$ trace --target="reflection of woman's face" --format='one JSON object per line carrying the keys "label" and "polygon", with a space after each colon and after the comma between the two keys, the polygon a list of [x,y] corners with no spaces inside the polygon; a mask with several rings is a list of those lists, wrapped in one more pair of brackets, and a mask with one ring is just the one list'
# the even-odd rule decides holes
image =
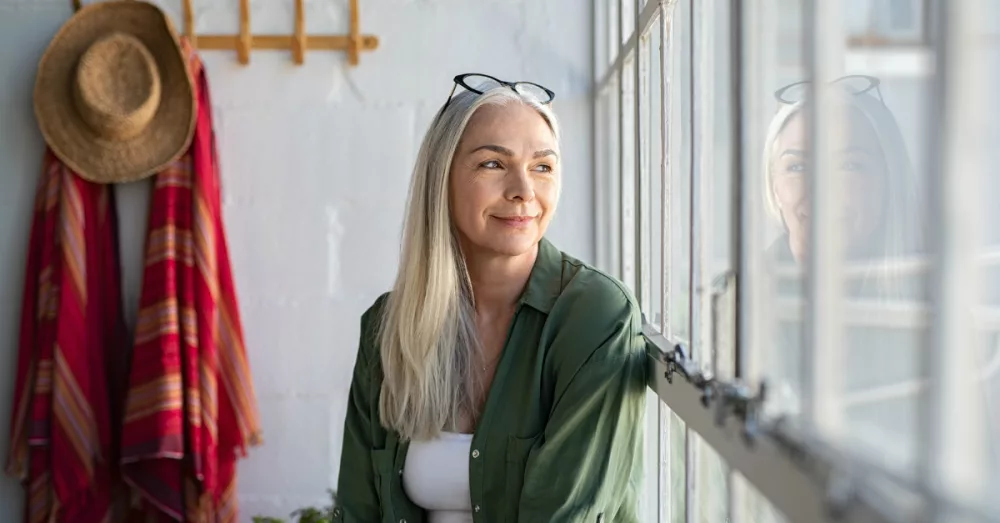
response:
{"label": "reflection of woman's face", "polygon": [[[841,177],[844,196],[840,217],[848,253],[858,253],[867,250],[883,217],[887,176],[884,156],[874,129],[864,116],[857,109],[849,109],[841,132],[833,135],[831,158],[832,164],[825,174]],[[796,261],[804,261],[809,249],[809,218],[811,211],[808,201],[808,186],[813,176],[807,171],[808,133],[805,119],[800,111],[791,117],[777,137],[771,155],[772,189],[789,235],[789,246]]]}

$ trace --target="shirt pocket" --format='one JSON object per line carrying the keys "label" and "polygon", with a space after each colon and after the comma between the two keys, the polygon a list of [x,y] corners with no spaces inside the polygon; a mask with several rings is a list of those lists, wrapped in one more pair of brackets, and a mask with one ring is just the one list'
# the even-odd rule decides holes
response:
{"label": "shirt pocket", "polygon": [[395,521],[391,502],[392,496],[392,483],[395,479],[394,466],[394,462],[395,454],[392,449],[386,448],[382,449],[375,449],[371,451],[372,464],[375,478],[376,491],[381,512],[382,521],[388,523]]}
{"label": "shirt pocket", "polygon": [[518,508],[524,481],[526,463],[531,451],[541,438],[542,433],[535,436],[525,438],[513,436],[508,437],[506,457],[505,484],[505,495],[506,515],[505,522],[510,523],[518,522]]}

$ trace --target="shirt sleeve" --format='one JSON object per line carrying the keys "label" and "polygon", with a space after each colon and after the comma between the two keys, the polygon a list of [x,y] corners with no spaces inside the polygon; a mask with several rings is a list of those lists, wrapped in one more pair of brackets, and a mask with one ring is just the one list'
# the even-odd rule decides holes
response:
{"label": "shirt sleeve", "polygon": [[368,310],[362,318],[361,337],[350,389],[346,416],[333,521],[339,523],[369,523],[381,520],[381,513],[371,453],[373,448],[373,424],[379,421],[372,416],[375,393],[373,389],[371,354],[372,311]]}
{"label": "shirt sleeve", "polygon": [[634,301],[619,287],[606,285],[606,289],[582,292],[565,313],[565,319],[550,347],[550,357],[554,359],[555,388],[554,401],[541,443],[528,456],[519,506],[519,523],[596,522],[638,523],[638,499],[641,488],[646,376],[645,346],[641,337],[641,316]]}

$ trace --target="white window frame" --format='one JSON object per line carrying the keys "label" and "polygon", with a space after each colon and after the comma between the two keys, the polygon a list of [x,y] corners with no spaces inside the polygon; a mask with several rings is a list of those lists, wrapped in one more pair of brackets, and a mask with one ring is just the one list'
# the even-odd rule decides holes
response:
{"label": "white window frame", "polygon": [[[703,88],[710,60],[698,54],[711,14],[712,0],[595,0],[595,193],[598,264],[632,288],[645,314],[654,302],[663,314],[644,325],[650,360],[651,389],[663,403],[651,425],[661,436],[650,445],[658,473],[648,475],[657,506],[646,509],[659,521],[672,521],[670,446],[674,433],[668,418],[675,415],[685,424],[685,523],[698,522],[698,441],[704,441],[728,466],[729,521],[750,521],[741,513],[745,484],[752,486],[791,522],[934,523],[947,521],[1000,522],[968,499],[985,470],[974,449],[975,413],[955,405],[973,405],[963,379],[976,365],[972,355],[927,350],[930,375],[926,382],[905,385],[933,391],[924,416],[924,457],[917,479],[886,468],[872,455],[836,448],[816,434],[837,433],[838,404],[818,370],[842,364],[831,359],[842,322],[862,321],[869,313],[843,305],[834,276],[847,270],[835,255],[836,242],[812,242],[809,273],[829,276],[809,279],[805,305],[777,304],[805,315],[808,342],[806,399],[802,419],[762,423],[759,363],[752,357],[768,337],[753,315],[766,301],[764,284],[755,276],[763,260],[755,238],[763,208],[752,181],[761,175],[755,152],[763,148],[755,129],[771,115],[757,101],[767,97],[773,68],[757,50],[777,42],[767,29],[769,0],[726,0],[732,41],[729,51],[731,83],[727,88],[735,116],[731,125],[733,216],[729,242],[736,267],[719,282],[705,269],[698,245],[703,219],[690,223],[691,257],[689,298],[697,291],[708,297],[688,311],[689,333],[701,339],[695,346],[671,333],[667,316],[670,265],[667,203],[672,198],[668,170],[677,152],[671,130],[681,115],[671,112],[675,76],[671,72],[672,24],[684,24],[695,33],[691,48],[692,86]],[[928,1],[924,16],[936,22],[936,41],[923,50],[848,48],[840,41],[838,2],[806,0],[803,49],[811,78],[830,78],[835,61],[863,69],[881,58],[900,65],[907,75],[928,75],[933,62],[948,64],[944,74],[936,75],[930,111],[942,124],[936,127],[938,150],[933,153],[931,216],[942,223],[933,239],[942,254],[929,268],[935,293],[934,310],[875,310],[902,323],[927,321],[936,344],[961,344],[971,330],[971,318],[956,311],[971,309],[975,256],[966,232],[979,223],[966,204],[976,195],[974,183],[944,183],[941,172],[966,173],[980,167],[968,145],[954,138],[957,130],[976,123],[968,85],[985,85],[966,51],[972,44],[962,31],[977,14],[976,0]],[[650,104],[643,42],[651,30],[660,30],[660,113],[644,126]],[[692,128],[691,168],[705,170],[713,155],[703,139],[711,123],[696,100],[691,120],[678,122]],[[830,182],[813,187],[814,231],[828,239],[839,236],[830,199],[816,198],[816,193],[831,194],[838,187]],[[715,356],[713,365],[693,364],[692,352],[715,353],[731,349],[735,370],[720,374]],[[704,176],[690,190],[691,218],[703,214]],[[650,246],[649,219],[661,219],[659,245]],[[810,130],[813,141],[824,140],[822,110]],[[648,161],[648,147],[662,147],[659,173]],[[661,125],[661,144],[649,144],[648,125]],[[659,196],[662,216],[650,216],[644,204]],[[661,195],[648,195],[649,176],[660,176]],[[691,8],[691,17],[673,18],[675,6],[681,1]],[[663,284],[653,290],[648,271],[659,270]],[[966,86],[960,96],[954,85]],[[822,157],[812,167],[822,169]],[[914,266],[929,267],[919,259]]]}

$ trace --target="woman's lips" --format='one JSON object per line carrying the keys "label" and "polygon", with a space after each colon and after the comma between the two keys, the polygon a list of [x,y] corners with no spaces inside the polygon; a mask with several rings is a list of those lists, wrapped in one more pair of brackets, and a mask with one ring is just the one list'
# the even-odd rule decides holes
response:
{"label": "woman's lips", "polygon": [[502,224],[509,227],[522,228],[531,223],[535,218],[531,216],[492,216]]}

